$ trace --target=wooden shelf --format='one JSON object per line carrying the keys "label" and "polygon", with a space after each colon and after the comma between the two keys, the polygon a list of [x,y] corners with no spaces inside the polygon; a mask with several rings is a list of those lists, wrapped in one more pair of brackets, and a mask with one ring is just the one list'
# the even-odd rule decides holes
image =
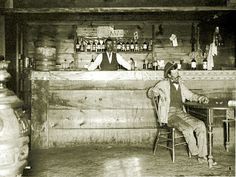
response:
{"label": "wooden shelf", "polygon": [[85,8],[6,8],[2,10],[1,9],[2,13],[13,13],[17,14],[32,13],[42,14],[65,13],[72,13],[70,14],[79,13],[129,13],[142,13],[171,12],[199,12],[220,11],[236,11],[236,7],[213,6],[196,6],[194,7],[99,7],[91,8],[93,7]]}

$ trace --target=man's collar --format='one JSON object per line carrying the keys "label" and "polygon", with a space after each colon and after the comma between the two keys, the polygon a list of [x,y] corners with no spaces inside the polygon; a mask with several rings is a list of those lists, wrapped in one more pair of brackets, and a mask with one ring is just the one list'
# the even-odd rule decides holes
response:
{"label": "man's collar", "polygon": [[169,79],[171,83],[175,84],[179,84],[179,81],[175,81],[170,78],[171,79]]}

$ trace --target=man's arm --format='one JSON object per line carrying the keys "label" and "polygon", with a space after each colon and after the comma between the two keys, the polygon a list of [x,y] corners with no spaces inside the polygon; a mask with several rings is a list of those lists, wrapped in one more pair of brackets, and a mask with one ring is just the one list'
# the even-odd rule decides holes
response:
{"label": "man's arm", "polygon": [[165,96],[166,95],[162,87],[164,85],[160,83],[162,82],[158,82],[155,86],[148,89],[147,95],[150,99],[151,98],[154,96],[160,96],[161,98],[162,99],[166,99]]}
{"label": "man's arm", "polygon": [[123,58],[120,54],[116,53],[117,62],[121,65],[128,70],[131,70],[131,66],[129,62],[128,62],[124,59]]}
{"label": "man's arm", "polygon": [[96,58],[94,62],[91,62],[89,66],[88,67],[89,72],[90,71],[94,70],[101,64],[102,60],[102,54],[103,53],[99,54]]}
{"label": "man's arm", "polygon": [[185,99],[186,99],[190,101],[193,101],[201,103],[208,103],[209,101],[209,100],[206,96],[195,94],[197,93],[194,93],[191,91],[182,83],[182,85],[181,90],[182,88],[184,93]]}

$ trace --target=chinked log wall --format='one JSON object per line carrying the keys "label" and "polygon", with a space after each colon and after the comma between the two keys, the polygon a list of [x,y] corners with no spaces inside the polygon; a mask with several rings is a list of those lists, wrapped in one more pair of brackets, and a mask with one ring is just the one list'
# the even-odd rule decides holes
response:
{"label": "chinked log wall", "polygon": [[[147,89],[163,78],[163,71],[127,71],[105,72],[98,71],[92,72],[38,72],[34,71],[31,73],[32,85],[32,113],[31,118],[33,128],[32,132],[31,141],[33,148],[45,148],[65,146],[72,146],[82,143],[116,143],[147,144],[152,145],[156,131],[155,126],[155,115],[153,106],[150,99],[147,98],[146,93]],[[190,88],[200,93],[205,93],[211,97],[219,96],[221,91],[221,98],[225,97],[232,98],[235,91],[235,71],[182,71],[181,73],[187,84]]]}

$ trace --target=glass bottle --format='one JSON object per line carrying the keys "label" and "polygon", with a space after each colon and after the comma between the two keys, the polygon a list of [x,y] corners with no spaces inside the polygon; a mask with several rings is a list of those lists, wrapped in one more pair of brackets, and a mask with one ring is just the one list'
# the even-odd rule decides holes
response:
{"label": "glass bottle", "polygon": [[191,63],[191,68],[192,70],[196,70],[196,62],[195,58],[192,58]]}
{"label": "glass bottle", "polygon": [[113,44],[112,48],[113,46],[113,51],[116,52],[117,52],[117,41],[115,40],[114,39]]}
{"label": "glass bottle", "polygon": [[91,63],[95,62],[94,61],[93,54],[92,56]]}
{"label": "glass bottle", "polygon": [[97,50],[96,44],[95,41],[95,39],[92,44],[92,52],[96,52]]}
{"label": "glass bottle", "polygon": [[129,51],[130,49],[130,45],[128,41],[126,43],[126,51]]}
{"label": "glass bottle", "polygon": [[177,69],[180,70],[182,69],[182,64],[180,59],[179,63],[177,63]]}
{"label": "glass bottle", "polygon": [[125,42],[122,43],[121,51],[126,51],[126,49]]}
{"label": "glass bottle", "polygon": [[91,52],[91,45],[90,40],[88,40],[87,47],[86,48],[88,52]]}
{"label": "glass bottle", "polygon": [[122,42],[118,41],[117,46],[117,51],[120,52],[121,50],[121,43]]}
{"label": "glass bottle", "polygon": [[150,40],[148,46],[148,51],[152,51],[152,40]]}
{"label": "glass bottle", "polygon": [[153,65],[153,70],[158,70],[158,65],[157,60],[154,60]]}
{"label": "glass bottle", "polygon": [[132,39],[130,45],[130,49],[133,53],[134,49],[134,44]]}
{"label": "glass bottle", "polygon": [[208,58],[204,57],[203,62],[203,70],[207,70],[207,64],[208,66],[207,62],[207,59]]}
{"label": "glass bottle", "polygon": [[153,69],[153,65],[151,61],[149,61],[148,64],[148,70],[152,70]]}
{"label": "glass bottle", "polygon": [[101,52],[105,51],[105,40],[103,40],[101,46]]}
{"label": "glass bottle", "polygon": [[78,37],[76,37],[75,50],[77,54],[80,50],[80,45]]}
{"label": "glass bottle", "polygon": [[147,46],[147,42],[145,40],[143,43],[143,51],[146,51],[148,49]]}
{"label": "glass bottle", "polygon": [[133,58],[130,58],[131,63],[130,61],[131,66],[131,70],[135,70],[135,63]]}
{"label": "glass bottle", "polygon": [[85,48],[84,42],[82,38],[81,37],[80,46],[80,51],[83,52],[84,52]]}
{"label": "glass bottle", "polygon": [[97,48],[97,52],[101,52],[101,44],[99,39],[98,38]]}
{"label": "glass bottle", "polygon": [[148,61],[149,60],[145,59],[143,65],[143,69],[146,70],[148,69]]}
{"label": "glass bottle", "polygon": [[134,51],[138,52],[139,50],[139,46],[138,41],[136,41],[134,47]]}
{"label": "glass bottle", "polygon": [[215,29],[214,34],[214,41],[216,46],[219,46],[220,42],[220,36],[219,32],[219,28],[218,25]]}

